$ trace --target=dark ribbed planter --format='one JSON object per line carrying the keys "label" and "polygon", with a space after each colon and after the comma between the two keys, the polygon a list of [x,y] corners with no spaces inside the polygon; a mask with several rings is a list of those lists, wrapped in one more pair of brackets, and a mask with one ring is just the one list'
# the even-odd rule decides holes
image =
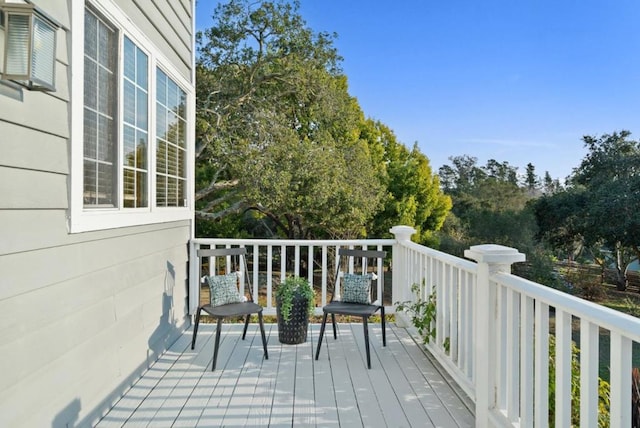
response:
{"label": "dark ribbed planter", "polygon": [[280,314],[280,304],[276,298],[276,306],[278,327],[279,339],[280,342],[286,344],[298,344],[306,342],[308,328],[309,318],[307,310],[307,300],[304,298],[294,294],[290,320],[286,322],[283,319]]}

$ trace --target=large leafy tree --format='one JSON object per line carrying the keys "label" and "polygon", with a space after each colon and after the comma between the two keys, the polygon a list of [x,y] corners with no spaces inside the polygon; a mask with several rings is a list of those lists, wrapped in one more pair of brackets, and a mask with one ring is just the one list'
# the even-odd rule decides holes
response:
{"label": "large leafy tree", "polygon": [[640,204],[640,143],[631,139],[628,130],[599,136],[584,136],[583,140],[588,152],[569,180],[570,189],[556,192],[540,200],[536,211],[541,234],[557,247],[567,247],[579,243],[590,249],[595,259],[606,258],[598,256],[603,248],[611,252],[618,272],[618,287],[623,290],[626,286],[625,269],[631,252],[640,258],[640,216],[637,209]]}
{"label": "large leafy tree", "polygon": [[[616,261],[622,261],[626,249],[630,249],[640,260],[640,214],[637,209],[640,205],[640,142],[630,139],[631,133],[627,131],[621,131],[599,137],[585,136],[583,140],[588,152],[579,167],[575,169],[572,181],[576,186],[583,186],[587,191],[588,202],[583,214],[585,219],[583,234],[587,242],[591,244],[600,241],[617,254]],[[617,263],[617,268],[620,278],[624,275],[624,267]],[[623,281],[619,281],[621,288]]]}
{"label": "large leafy tree", "polygon": [[198,35],[197,92],[197,218],[218,220],[242,213],[253,213],[251,220],[262,224],[274,234],[291,238],[306,238],[322,236],[355,237],[365,234],[364,227],[378,209],[383,192],[378,170],[367,141],[359,136],[364,118],[356,100],[348,95],[346,79],[339,68],[341,59],[333,46],[333,34],[312,32],[298,13],[299,2],[232,0],[216,7],[212,27]]}

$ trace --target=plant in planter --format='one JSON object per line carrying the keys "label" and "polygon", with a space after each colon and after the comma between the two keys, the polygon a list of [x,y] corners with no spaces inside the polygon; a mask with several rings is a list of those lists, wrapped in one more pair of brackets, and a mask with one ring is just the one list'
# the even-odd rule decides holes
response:
{"label": "plant in planter", "polygon": [[305,278],[295,277],[288,277],[277,286],[275,294],[279,336],[280,343],[293,344],[302,343],[306,341],[307,335],[309,316],[313,313],[315,306],[314,290],[310,284]]}

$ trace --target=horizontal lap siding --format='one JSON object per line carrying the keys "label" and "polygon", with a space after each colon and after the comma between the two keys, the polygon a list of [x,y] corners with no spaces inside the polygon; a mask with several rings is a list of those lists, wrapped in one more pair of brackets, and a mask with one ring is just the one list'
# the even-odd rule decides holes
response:
{"label": "horizontal lap siding", "polygon": [[[17,266],[31,260],[35,270],[41,273],[37,286],[14,298],[0,300],[1,342],[0,348],[5,374],[0,380],[0,409],[0,419],[12,414],[18,419],[6,419],[1,426],[13,426],[33,411],[28,398],[36,388],[44,395],[70,394],[67,399],[73,401],[73,396],[91,388],[91,383],[99,382],[104,387],[100,395],[93,397],[83,396],[83,410],[88,411],[99,405],[105,395],[116,390],[132,371],[156,358],[177,336],[185,327],[187,258],[184,243],[188,240],[189,226],[185,226],[154,232],[154,238],[148,241],[142,233],[135,242],[128,237],[106,240],[94,253],[99,263],[87,271],[82,262],[70,262],[66,254],[55,249],[40,251],[41,259],[51,259],[51,265],[59,264],[67,278],[47,276],[28,252],[18,255],[26,261],[13,260]],[[130,245],[138,255],[128,260],[115,260],[107,255],[121,252]],[[45,419],[35,419],[33,426],[42,426],[49,415],[40,415]],[[56,378],[64,379],[65,384],[78,386],[60,388]],[[88,244],[80,243],[70,247],[84,248]],[[95,362],[100,361],[101,370],[96,371]],[[102,360],[105,353],[111,356],[107,362]],[[159,241],[165,241],[164,247],[159,246]]]}
{"label": "horizontal lap siding", "polygon": [[[62,29],[58,31],[56,91],[52,93],[30,91],[0,84],[0,280],[0,362],[4,373],[0,377],[0,426],[91,426],[137,377],[187,326],[187,245],[192,225],[186,221],[73,234],[68,233],[69,180],[83,177],[70,177],[70,144],[82,144],[70,141],[69,74],[71,65],[67,50],[72,33]],[[189,81],[191,74],[191,2],[162,0],[117,0],[120,6]],[[69,29],[70,0],[49,0],[36,2],[45,12]]]}
{"label": "horizontal lap siding", "polygon": [[187,80],[191,81],[191,66],[193,59],[191,45],[192,34],[191,17],[191,8],[185,10],[182,3],[174,0],[117,0],[116,2],[119,6],[138,26],[173,64]]}

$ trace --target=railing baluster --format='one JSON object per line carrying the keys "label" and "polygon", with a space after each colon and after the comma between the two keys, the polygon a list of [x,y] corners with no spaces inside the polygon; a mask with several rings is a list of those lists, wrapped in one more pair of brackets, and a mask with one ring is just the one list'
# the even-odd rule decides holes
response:
{"label": "railing baluster", "polygon": [[581,318],[580,327],[580,381],[581,387],[580,400],[581,428],[597,428],[598,400],[598,393],[599,329],[597,325],[584,318]]}
{"label": "railing baluster", "polygon": [[510,421],[515,423],[519,420],[520,414],[519,404],[520,382],[519,370],[520,360],[520,316],[520,303],[519,294],[512,289],[508,289],[506,294],[507,302],[507,339],[506,343],[507,351],[507,361],[506,382],[507,390],[506,394],[507,402],[507,414]]}
{"label": "railing baluster", "polygon": [[632,366],[631,362],[632,348],[632,341],[627,338],[622,336],[619,332],[611,332],[611,341],[610,352],[611,370],[610,374],[611,380],[610,385],[611,391],[610,400],[611,404],[610,409],[611,426],[631,427],[631,412],[630,408],[631,398],[631,380]]}
{"label": "railing baluster", "polygon": [[556,369],[555,376],[555,413],[556,411],[555,423],[557,427],[566,426],[571,426],[571,401],[565,398],[571,396],[571,362],[572,358],[571,339],[571,315],[561,309],[556,309],[555,314],[555,365]]}
{"label": "railing baluster", "polygon": [[520,386],[520,426],[525,427],[529,427],[534,426],[534,357],[534,299],[522,293],[520,297],[521,301],[522,321],[521,325],[520,344],[521,353],[520,368],[521,377]]}
{"label": "railing baluster", "polygon": [[534,423],[535,427],[548,425],[548,392],[549,370],[549,305],[536,300],[535,305],[535,313],[534,317],[535,321],[535,361],[535,376],[534,399],[535,419]]}

